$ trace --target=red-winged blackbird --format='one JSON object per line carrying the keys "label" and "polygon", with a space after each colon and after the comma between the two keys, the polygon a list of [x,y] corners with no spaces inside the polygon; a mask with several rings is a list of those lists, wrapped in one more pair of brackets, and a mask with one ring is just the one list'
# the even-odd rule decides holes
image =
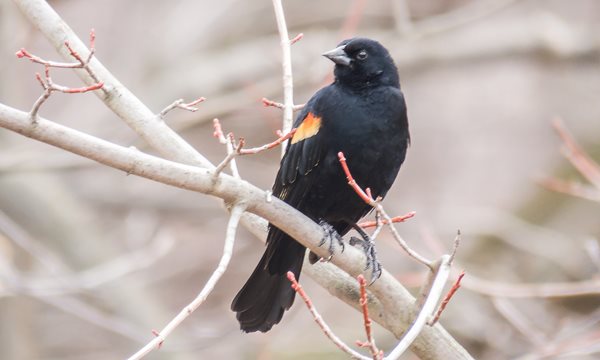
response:
{"label": "red-winged blackbird", "polygon": [[[401,91],[397,69],[387,50],[378,42],[364,38],[354,38],[341,42],[335,49],[322,54],[335,63],[334,82],[318,91],[308,102],[295,121],[294,126],[297,130],[288,145],[273,186],[273,194],[324,226],[326,234],[332,227],[340,235],[346,234],[371,209],[349,186],[338,160],[338,152],[344,152],[350,170],[358,184],[371,189],[373,197],[385,196],[394,181],[405,156],[410,140],[404,97]],[[299,278],[306,248],[276,227],[270,225],[266,251],[249,279],[232,302],[231,309],[235,311],[242,330],[246,332],[267,331],[281,320],[284,312],[292,305],[295,295],[285,274],[290,270]],[[374,279],[380,274],[372,245],[367,238],[365,248],[372,262]]]}

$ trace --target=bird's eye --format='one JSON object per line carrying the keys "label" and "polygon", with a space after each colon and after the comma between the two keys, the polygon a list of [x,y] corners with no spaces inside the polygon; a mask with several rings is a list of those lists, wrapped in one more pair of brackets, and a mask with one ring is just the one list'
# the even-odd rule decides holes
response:
{"label": "bird's eye", "polygon": [[357,59],[361,60],[365,60],[368,56],[367,52],[365,50],[361,50],[356,56]]}

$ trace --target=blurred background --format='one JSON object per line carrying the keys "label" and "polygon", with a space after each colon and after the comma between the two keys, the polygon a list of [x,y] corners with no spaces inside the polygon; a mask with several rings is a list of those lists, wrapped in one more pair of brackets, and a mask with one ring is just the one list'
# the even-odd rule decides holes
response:
{"label": "blurred background", "polygon": [[[384,204],[389,213],[399,215],[414,210],[417,217],[396,227],[411,246],[432,258],[448,251],[459,228],[463,235],[456,266],[468,275],[440,322],[478,359],[598,358],[600,351],[599,271],[600,203],[550,191],[539,185],[542,176],[584,181],[560,153],[560,141],[550,126],[553,118],[560,115],[579,143],[598,161],[600,149],[600,2],[593,0],[352,0],[285,0],[284,5],[291,37],[304,32],[304,38],[292,47],[296,103],[303,103],[329,79],[333,64],[319,55],[345,38],[357,35],[375,38],[390,49],[398,66],[408,105],[412,139],[407,160]],[[122,359],[134,353],[198,293],[220,258],[227,218],[216,199],[133,177],[0,128],[0,359]],[[116,1],[48,1],[83,40],[95,27],[97,58],[145,104],[157,113],[176,99],[208,98],[194,114],[176,110],[167,115],[169,124],[215,164],[224,157],[224,149],[212,136],[212,118],[219,117],[225,130],[245,137],[251,147],[274,140],[282,115],[279,109],[262,107],[261,97],[282,100],[280,47],[271,1]],[[168,338],[162,349],[149,355],[147,359],[346,359],[323,335],[300,300],[269,334],[242,334],[228,305],[264,251],[262,244],[242,228],[239,233],[231,266],[207,301]],[[60,60],[52,47],[9,0],[0,0],[0,102],[27,112],[42,91],[33,74],[43,68],[13,55],[21,46],[44,58]],[[92,94],[54,94],[39,111],[43,117],[116,143],[152,151]],[[303,276],[303,284],[334,331],[349,344],[364,337],[361,316]],[[424,277],[424,269],[406,256],[386,233],[377,240],[382,265],[416,293]],[[242,177],[261,188],[270,188],[278,166],[279,149],[238,159]],[[521,284],[570,283],[576,289],[585,280],[591,293],[585,296],[530,297],[536,288]],[[56,83],[77,87],[82,83],[68,70],[51,71]],[[374,332],[381,349],[391,349],[396,339],[379,326]]]}

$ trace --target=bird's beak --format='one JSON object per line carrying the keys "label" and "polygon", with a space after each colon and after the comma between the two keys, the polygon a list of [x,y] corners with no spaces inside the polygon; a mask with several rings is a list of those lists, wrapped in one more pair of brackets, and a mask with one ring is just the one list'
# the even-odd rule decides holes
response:
{"label": "bird's beak", "polygon": [[351,58],[344,52],[345,45],[344,45],[324,53],[322,55],[327,58],[334,62],[336,64],[347,66],[351,64]]}

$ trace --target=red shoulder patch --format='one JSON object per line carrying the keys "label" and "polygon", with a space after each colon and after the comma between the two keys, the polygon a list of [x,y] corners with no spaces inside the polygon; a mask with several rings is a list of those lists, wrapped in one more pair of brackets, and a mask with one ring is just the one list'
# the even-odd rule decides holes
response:
{"label": "red shoulder patch", "polygon": [[321,126],[321,118],[317,116],[310,112],[309,112],[302,122],[297,128],[295,133],[291,140],[292,145],[293,144],[311,137],[317,134]]}

